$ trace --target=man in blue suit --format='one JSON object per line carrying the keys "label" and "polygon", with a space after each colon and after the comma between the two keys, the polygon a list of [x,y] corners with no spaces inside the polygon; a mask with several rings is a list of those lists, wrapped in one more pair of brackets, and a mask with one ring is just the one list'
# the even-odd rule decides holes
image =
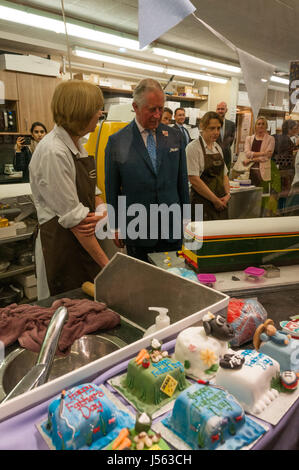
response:
{"label": "man in blue suit", "polygon": [[[180,249],[182,244],[183,204],[189,204],[189,197],[185,150],[182,137],[177,131],[161,123],[165,100],[164,93],[159,83],[152,79],[144,79],[136,87],[133,94],[133,107],[137,117],[123,129],[109,137],[105,153],[105,175],[106,195],[110,227],[115,230],[115,244],[119,247],[126,245],[128,255],[145,261],[149,261],[147,255],[152,252],[172,251]],[[115,220],[113,220],[111,206],[114,210]]]}

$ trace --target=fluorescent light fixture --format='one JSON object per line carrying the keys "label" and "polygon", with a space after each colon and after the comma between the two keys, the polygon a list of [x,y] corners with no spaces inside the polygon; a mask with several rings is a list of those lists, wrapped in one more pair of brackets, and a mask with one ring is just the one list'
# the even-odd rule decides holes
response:
{"label": "fluorescent light fixture", "polygon": [[164,57],[166,57],[190,63],[191,64],[195,64],[205,66],[212,68],[235,73],[240,73],[241,71],[240,67],[238,67],[218,62],[184,54],[160,48],[155,48],[155,46],[152,50],[154,54]]}
{"label": "fluorescent light fixture", "polygon": [[116,56],[112,56],[91,51],[75,47],[72,52],[77,56],[98,61],[105,62],[117,65],[151,71],[159,73],[164,73],[164,67],[154,65],[130,60],[121,58]]}
{"label": "fluorescent light fixture", "polygon": [[289,79],[287,79],[276,76],[272,75],[274,76],[271,76],[270,80],[273,82],[279,83],[287,85],[289,85]]}
{"label": "fluorescent light fixture", "polygon": [[168,68],[164,71],[168,74],[173,75],[200,80],[207,81],[224,84],[228,81],[226,78],[216,77],[209,75],[199,74],[195,72],[191,72],[182,70]]}
{"label": "fluorescent light fixture", "polygon": [[[32,13],[25,12],[25,10],[0,6],[0,16],[1,20],[10,21],[16,23],[50,31],[62,34],[65,34],[65,29],[63,21]],[[119,47],[125,47],[134,50],[139,50],[139,42],[135,40],[100,31],[94,28],[89,28],[71,23],[66,23],[68,35],[74,37],[86,39]]]}
{"label": "fluorescent light fixture", "polygon": [[169,68],[155,65],[121,58],[116,56],[112,56],[84,49],[77,47],[73,47],[73,53],[77,56],[97,61],[111,63],[117,65],[151,71],[158,73],[164,73],[169,75],[173,75],[181,77],[190,78],[199,80],[210,81],[218,83],[226,83],[228,79],[220,77],[216,77],[209,75],[199,74],[195,72],[191,72],[183,70]]}

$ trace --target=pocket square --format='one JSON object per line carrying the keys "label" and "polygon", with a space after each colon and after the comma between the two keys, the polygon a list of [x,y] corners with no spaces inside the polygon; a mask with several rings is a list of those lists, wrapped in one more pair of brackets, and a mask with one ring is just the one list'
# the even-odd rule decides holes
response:
{"label": "pocket square", "polygon": [[178,146],[177,148],[170,148],[169,152],[174,152],[179,150]]}

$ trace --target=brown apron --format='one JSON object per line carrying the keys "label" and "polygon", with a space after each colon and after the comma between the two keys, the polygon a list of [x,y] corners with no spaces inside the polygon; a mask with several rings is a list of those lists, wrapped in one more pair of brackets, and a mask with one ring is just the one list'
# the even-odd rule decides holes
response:
{"label": "brown apron", "polygon": [[[40,234],[48,285],[51,295],[55,295],[61,293],[80,287],[84,281],[88,281],[93,282],[95,277],[101,269],[98,265],[81,245],[70,229],[63,228],[58,222],[58,217],[56,216],[40,226]],[[90,212],[95,212],[95,197],[96,175],[94,158],[90,156],[78,159],[73,155],[76,171],[76,187],[79,200],[84,206],[89,207]]]}
{"label": "brown apron", "polygon": [[[224,161],[222,156],[219,152],[212,154],[208,154],[206,153],[204,144],[201,137],[198,138],[201,145],[204,156],[205,166],[204,170],[200,177],[201,179],[217,197],[224,197],[226,193],[223,182],[224,170]],[[195,220],[195,204],[203,204],[203,220],[220,220],[228,218],[228,209],[218,210],[214,207],[213,203],[199,194],[192,186],[191,189],[190,197],[191,205],[191,221]]]}

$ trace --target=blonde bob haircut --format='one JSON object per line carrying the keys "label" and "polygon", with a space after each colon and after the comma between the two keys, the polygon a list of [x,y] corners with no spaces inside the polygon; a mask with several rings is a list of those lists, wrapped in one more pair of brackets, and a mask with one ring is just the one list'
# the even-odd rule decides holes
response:
{"label": "blonde bob haircut", "polygon": [[60,83],[55,89],[51,104],[51,108],[54,120],[57,125],[62,127],[73,135],[81,135],[81,133],[88,125],[93,116],[103,107],[104,101],[103,95],[101,89],[97,86],[91,83],[78,80],[68,80]]}
{"label": "blonde bob haircut", "polygon": [[268,122],[266,118],[267,117],[262,116],[258,116],[255,122],[255,124],[254,128],[256,129],[256,128],[258,121],[263,121],[267,129],[268,125]]}

